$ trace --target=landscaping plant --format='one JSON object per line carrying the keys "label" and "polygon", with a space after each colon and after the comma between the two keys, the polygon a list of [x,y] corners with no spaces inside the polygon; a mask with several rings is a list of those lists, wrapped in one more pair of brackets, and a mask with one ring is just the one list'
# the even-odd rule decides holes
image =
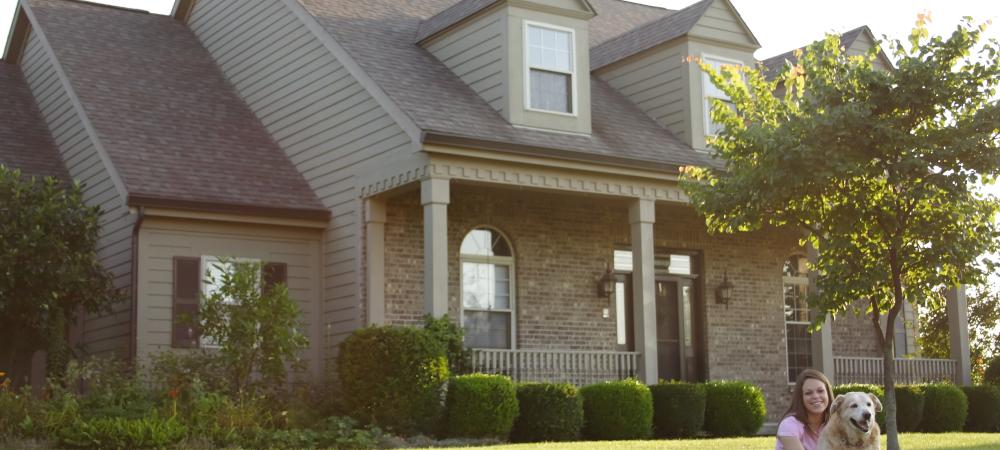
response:
{"label": "landscaping plant", "polygon": [[898,404],[897,415],[898,424],[900,432],[916,432],[919,428],[923,417],[923,413],[925,406],[925,397],[923,385],[899,385],[897,388],[897,400]]}
{"label": "landscaping plant", "polygon": [[653,411],[652,397],[649,388],[637,380],[630,379],[619,381],[609,381],[585,386],[580,391],[583,398],[584,412],[584,421],[583,436],[589,439],[602,440],[644,439],[651,435]]}
{"label": "landscaping plant", "polygon": [[928,432],[942,432],[961,431],[965,424],[968,412],[968,403],[965,393],[959,388],[949,383],[934,383],[925,385],[924,389],[925,395],[925,400],[923,416],[921,423],[921,431]]}
{"label": "landscaping plant", "polygon": [[982,385],[978,386],[964,386],[960,388],[966,395],[968,403],[968,412],[964,430],[971,432],[996,432],[1000,431],[1000,386],[990,385]]}
{"label": "landscaping plant", "polygon": [[519,407],[519,413],[511,433],[511,440],[517,442],[568,441],[579,439],[584,422],[583,399],[576,387],[567,383],[523,383],[516,388]]}
{"label": "landscaping plant", "polygon": [[470,374],[453,377],[448,383],[444,435],[450,438],[493,438],[504,440],[508,438],[519,411],[516,387],[510,378],[502,375]]}
{"label": "landscaping plant", "polygon": [[750,383],[739,381],[710,381],[705,383],[706,399],[704,430],[715,436],[723,437],[736,436],[749,436],[755,434],[763,424],[766,413],[765,400],[760,388]]}
{"label": "landscaping plant", "polygon": [[701,431],[705,420],[706,394],[705,385],[673,381],[666,383],[662,381],[658,384],[649,386],[653,401],[653,425],[654,435],[658,438],[671,438],[692,437]]}
{"label": "landscaping plant", "polygon": [[439,318],[435,318],[431,315],[425,315],[424,320],[424,329],[435,339],[440,342],[445,350],[450,372],[453,374],[461,374],[466,373],[471,366],[471,352],[465,347],[464,340],[464,332],[463,328],[459,326],[446,315]]}

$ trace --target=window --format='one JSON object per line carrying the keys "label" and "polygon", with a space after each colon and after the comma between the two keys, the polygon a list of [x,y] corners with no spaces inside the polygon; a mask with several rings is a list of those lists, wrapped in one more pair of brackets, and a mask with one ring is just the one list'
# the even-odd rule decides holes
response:
{"label": "window", "polygon": [[794,383],[800,372],[812,366],[812,349],[811,336],[808,330],[810,323],[810,311],[806,302],[809,280],[807,275],[806,258],[802,256],[797,255],[791,257],[785,262],[783,272],[784,310],[786,329],[787,354],[788,362],[788,383]]}
{"label": "window", "polygon": [[[722,130],[722,125],[713,121],[711,115],[713,100],[720,100],[724,102],[732,108],[734,107],[728,95],[713,84],[708,74],[703,72],[702,76],[703,80],[704,103],[705,117],[705,134],[715,136]],[[717,71],[721,71],[723,67],[732,65],[741,66],[741,62],[734,60],[730,60],[709,56],[704,56],[703,61]]]}
{"label": "window", "polygon": [[[202,256],[201,267],[204,268],[204,281],[201,286],[201,292],[202,296],[207,297],[219,292],[222,286],[224,274],[233,270],[233,262],[259,262],[259,260],[251,259],[236,259],[230,258],[225,261],[215,256]],[[200,346],[203,348],[218,348],[219,346],[214,337],[203,334],[200,337]],[[228,305],[236,305],[238,301],[229,297],[224,297],[224,303]]]}
{"label": "window", "polygon": [[460,246],[461,272],[462,312],[462,324],[465,331],[465,345],[474,348],[513,348],[514,338],[514,262],[510,244],[504,236],[495,230],[488,228],[477,228],[467,233]]}
{"label": "window", "polygon": [[527,75],[526,85],[527,103],[529,109],[569,114],[574,114],[575,73],[573,52],[574,48],[574,33],[572,29],[536,24],[526,24],[525,37],[525,47]]}

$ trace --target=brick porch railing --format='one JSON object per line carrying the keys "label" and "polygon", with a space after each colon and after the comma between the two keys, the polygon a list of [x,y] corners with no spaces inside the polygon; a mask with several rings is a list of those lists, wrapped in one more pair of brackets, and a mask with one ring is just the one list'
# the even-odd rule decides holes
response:
{"label": "brick porch railing", "polygon": [[553,350],[542,350],[472,349],[472,371],[484,373],[496,373],[510,376],[515,381],[551,381],[566,382],[580,386],[608,380],[617,380],[636,376],[637,352]]}

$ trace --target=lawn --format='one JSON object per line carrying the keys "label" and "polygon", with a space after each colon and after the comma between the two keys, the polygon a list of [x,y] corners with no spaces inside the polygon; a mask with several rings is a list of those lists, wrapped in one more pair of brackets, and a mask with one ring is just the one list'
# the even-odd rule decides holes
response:
{"label": "lawn", "polygon": [[[749,438],[678,440],[616,441],[502,445],[486,447],[463,447],[467,449],[527,450],[584,449],[672,449],[725,450],[736,449],[759,450],[774,450],[775,441],[774,437],[755,437]],[[907,433],[900,436],[901,447],[907,450],[941,449],[982,450],[993,450],[1000,449],[1000,434],[966,433],[947,433],[935,434]],[[885,436],[882,436],[882,448],[885,448]]]}

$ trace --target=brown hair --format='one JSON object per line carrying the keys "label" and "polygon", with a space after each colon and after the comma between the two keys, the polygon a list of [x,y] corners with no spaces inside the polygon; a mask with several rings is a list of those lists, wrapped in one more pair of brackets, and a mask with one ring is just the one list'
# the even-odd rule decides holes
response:
{"label": "brown hair", "polygon": [[830,415],[830,411],[833,401],[833,391],[829,380],[822,372],[812,369],[804,369],[798,376],[792,394],[792,398],[791,405],[782,417],[792,416],[799,420],[809,431],[808,422],[808,414],[803,399],[803,386],[806,380],[811,379],[819,380],[824,384],[828,401],[823,416],[822,423],[826,424]]}

